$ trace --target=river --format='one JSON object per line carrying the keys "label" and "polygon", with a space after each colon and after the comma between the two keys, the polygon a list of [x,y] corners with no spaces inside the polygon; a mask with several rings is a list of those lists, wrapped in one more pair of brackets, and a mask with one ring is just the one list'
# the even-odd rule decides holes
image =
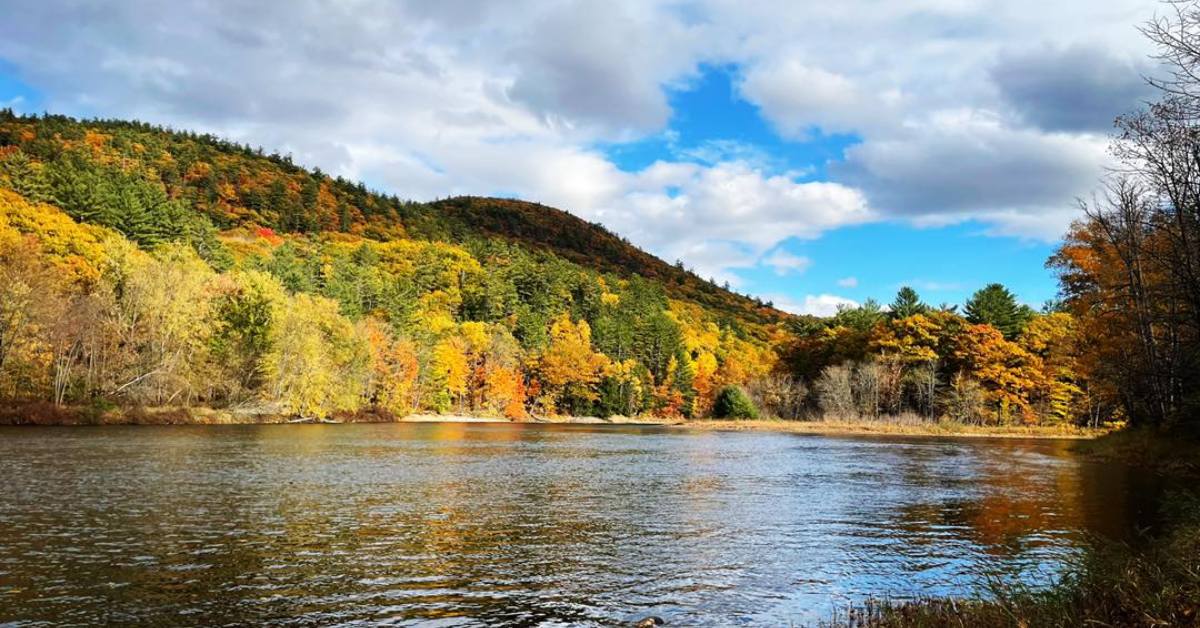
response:
{"label": "river", "polygon": [[713,432],[657,427],[444,424],[0,428],[0,624],[200,624],[619,625],[653,614],[673,625],[798,625],[818,621],[847,603],[873,596],[972,595],[989,576],[1044,583],[1089,536],[1123,539],[1152,512],[1152,480],[1122,467],[1082,461],[1067,441],[1031,440],[835,437],[758,432]]}

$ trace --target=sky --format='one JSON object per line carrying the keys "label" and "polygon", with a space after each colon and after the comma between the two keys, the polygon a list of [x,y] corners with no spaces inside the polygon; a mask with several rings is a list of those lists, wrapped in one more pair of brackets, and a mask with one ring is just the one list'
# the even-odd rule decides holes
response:
{"label": "sky", "polygon": [[223,135],[413,200],[428,200],[461,194],[511,196],[556,206],[624,235],[648,251],[797,313],[826,314],[872,297],[887,303],[901,285],[912,285],[930,304],[960,303],[985,283],[1002,282],[1033,307],[1056,295],[1056,281],[1044,262],[1112,161],[1107,146],[1113,119],[1154,97],[1143,77],[1153,73],[1149,46],[1136,29],[1163,7],[1152,0],[839,0],[511,0],[505,1],[268,0],[253,4],[199,0],[7,0],[0,26],[0,103],[19,112],[126,118]]}

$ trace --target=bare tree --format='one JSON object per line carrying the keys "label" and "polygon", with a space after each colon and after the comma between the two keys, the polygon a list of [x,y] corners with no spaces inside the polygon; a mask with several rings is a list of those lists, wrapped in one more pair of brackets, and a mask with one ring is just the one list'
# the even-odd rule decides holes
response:
{"label": "bare tree", "polygon": [[843,418],[850,418],[856,416],[855,400],[853,388],[853,373],[850,367],[846,365],[835,365],[824,368],[819,375],[815,384],[821,409],[827,415]]}
{"label": "bare tree", "polygon": [[883,367],[876,361],[861,362],[854,370],[853,388],[856,404],[860,413],[866,416],[875,417],[879,415],[881,396],[881,386],[885,375]]}
{"label": "bare tree", "polygon": [[773,374],[756,379],[750,383],[748,388],[750,394],[760,408],[766,410],[769,414],[779,418],[792,420],[800,418],[803,411],[805,401],[808,395],[808,390],[804,383],[793,377],[782,374]]}

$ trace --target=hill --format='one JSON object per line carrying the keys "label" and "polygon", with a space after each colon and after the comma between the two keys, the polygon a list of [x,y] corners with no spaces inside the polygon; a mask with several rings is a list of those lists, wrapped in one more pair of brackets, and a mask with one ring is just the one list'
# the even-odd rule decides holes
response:
{"label": "hill", "polygon": [[[423,204],[369,191],[364,185],[299,167],[289,158],[203,135],[119,120],[80,121],[60,116],[23,117],[0,111],[0,224],[14,243],[3,262],[27,294],[46,294],[46,304],[15,300],[27,325],[0,349],[0,396],[127,404],[272,404],[292,413],[314,415],[384,408],[399,413],[417,410],[464,411],[521,416],[532,413],[704,415],[720,386],[745,383],[773,369],[775,342],[788,315],[720,288],[564,211],[521,201],[467,197]],[[76,336],[66,355],[55,355],[49,313],[60,319],[83,299],[91,304],[79,328],[112,332],[101,347]],[[196,337],[181,337],[181,319]]]}
{"label": "hill", "polygon": [[788,320],[791,316],[757,300],[734,293],[700,277],[678,264],[672,265],[632,245],[624,238],[595,223],[590,223],[560,209],[518,200],[474,197],[459,197],[431,203],[432,207],[447,216],[453,225],[452,232],[462,237],[481,234],[490,237],[501,237],[526,246],[546,250],[571,261],[606,272],[637,275],[661,283],[672,296],[692,301],[732,317],[767,324]]}
{"label": "hill", "polygon": [[[381,240],[408,238],[461,243],[474,239],[501,237],[518,245],[545,251],[587,267],[628,276],[635,274],[660,283],[672,297],[691,300],[732,318],[768,324],[789,319],[789,315],[755,300],[719,287],[678,266],[664,262],[604,228],[559,209],[511,199],[464,197],[424,204],[370,191],[364,185],[299,167],[287,157],[240,145],[209,135],[178,132],[142,123],[115,120],[77,121],[63,116],[19,117],[8,114],[1,117],[0,147],[17,148],[29,158],[51,164],[69,154],[90,182],[128,176],[131,169],[159,179],[167,195],[208,216],[219,229],[248,224],[267,226],[281,233],[346,232]],[[70,153],[85,148],[88,156]],[[119,174],[110,167],[122,163]],[[91,199],[75,199],[79,205]]]}

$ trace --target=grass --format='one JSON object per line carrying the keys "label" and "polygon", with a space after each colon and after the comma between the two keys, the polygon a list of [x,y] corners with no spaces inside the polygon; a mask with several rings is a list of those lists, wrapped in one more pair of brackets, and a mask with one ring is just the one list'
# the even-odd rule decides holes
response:
{"label": "grass", "polygon": [[[1165,524],[1161,530],[1133,545],[1096,541],[1069,565],[1060,580],[1048,588],[1035,588],[1009,582],[989,581],[983,596],[977,600],[927,599],[904,602],[872,600],[840,612],[823,624],[832,628],[869,628],[956,626],[966,627],[1171,626],[1200,626],[1200,495],[1192,488],[1172,493],[1165,503]],[[1086,455],[1148,466],[1179,479],[1187,486],[1196,487],[1195,462],[1200,455],[1200,442],[1192,434],[1127,431],[1102,438],[1083,446]]]}

